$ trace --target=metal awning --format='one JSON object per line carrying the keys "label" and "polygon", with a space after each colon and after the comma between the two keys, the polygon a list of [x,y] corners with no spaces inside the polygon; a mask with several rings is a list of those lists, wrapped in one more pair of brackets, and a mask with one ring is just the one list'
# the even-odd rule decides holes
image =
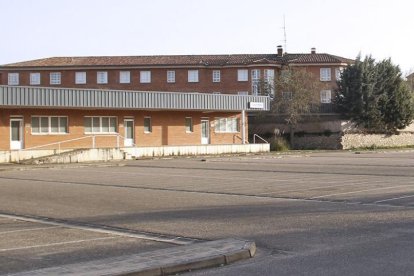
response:
{"label": "metal awning", "polygon": [[255,96],[197,93],[165,92],[141,91],[117,90],[84,89],[64,88],[38,87],[26,86],[0,86],[0,106],[7,107],[59,108],[102,109],[171,110],[189,110],[212,111],[239,111],[243,110],[250,111],[255,110],[268,111],[270,107],[270,99],[266,96]]}

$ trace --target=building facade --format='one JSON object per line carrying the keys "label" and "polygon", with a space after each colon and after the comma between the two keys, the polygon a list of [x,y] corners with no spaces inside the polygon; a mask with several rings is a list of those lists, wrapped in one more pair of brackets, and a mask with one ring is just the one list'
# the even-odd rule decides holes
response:
{"label": "building facade", "polygon": [[[142,146],[221,144],[240,144],[245,142],[247,132],[247,117],[244,111],[259,110],[269,110],[271,98],[280,96],[283,91],[261,91],[258,84],[264,81],[270,83],[288,67],[305,68],[313,73],[317,81],[323,82],[326,88],[317,95],[322,103],[329,104],[341,69],[349,64],[351,60],[327,54],[318,54],[314,49],[308,54],[285,54],[280,46],[276,54],[214,55],[163,56],[57,57],[21,62],[0,66],[0,150],[14,149],[66,147],[70,148],[83,147]],[[169,106],[161,105],[173,101]]]}
{"label": "building facade", "polygon": [[0,150],[44,149],[123,147],[165,146],[245,144],[247,132],[247,120],[246,111],[255,110],[269,110],[269,98],[264,96],[210,95],[198,93],[151,92],[116,90],[58,88],[23,86],[0,86]]}

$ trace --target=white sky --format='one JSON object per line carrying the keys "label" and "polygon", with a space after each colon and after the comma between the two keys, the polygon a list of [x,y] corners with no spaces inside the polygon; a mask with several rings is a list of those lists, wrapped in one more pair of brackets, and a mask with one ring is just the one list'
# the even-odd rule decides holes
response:
{"label": "white sky", "polygon": [[121,55],[198,54],[275,53],[277,45],[284,44],[283,28],[283,15],[286,15],[287,41],[287,51],[292,53],[297,52],[309,52],[311,47],[316,47],[317,51],[355,59],[360,52],[362,55],[371,54],[377,59],[391,57],[394,63],[399,64],[404,73],[414,69],[414,0],[406,0],[235,0],[0,0],[0,23],[2,27],[0,31],[0,64],[56,56]]}

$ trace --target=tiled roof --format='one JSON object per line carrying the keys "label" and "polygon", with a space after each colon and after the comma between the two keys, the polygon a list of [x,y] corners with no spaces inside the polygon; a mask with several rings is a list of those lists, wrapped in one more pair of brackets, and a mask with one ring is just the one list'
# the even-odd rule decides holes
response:
{"label": "tiled roof", "polygon": [[285,62],[289,63],[290,64],[300,64],[327,63],[353,63],[353,60],[333,55],[322,53],[317,53],[313,54],[288,54],[284,55]]}
{"label": "tiled roof", "polygon": [[233,55],[175,55],[165,56],[161,55],[155,56],[102,56],[80,57],[54,57],[14,63],[4,65],[4,67],[73,67],[96,66],[196,66],[200,65],[205,66],[246,65],[261,64],[275,64],[284,65],[292,63],[301,64],[324,63],[349,63],[351,60],[327,54],[285,54],[282,58],[276,54],[235,54]]}

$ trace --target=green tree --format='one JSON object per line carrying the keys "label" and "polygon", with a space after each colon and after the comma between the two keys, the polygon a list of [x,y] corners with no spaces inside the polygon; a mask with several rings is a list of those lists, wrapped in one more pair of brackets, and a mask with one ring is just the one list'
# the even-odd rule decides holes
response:
{"label": "green tree", "polygon": [[373,132],[381,132],[392,133],[409,125],[412,121],[414,117],[413,94],[407,87],[402,78],[402,74],[398,66],[394,65],[389,58],[377,63],[371,56],[367,56],[363,61],[358,56],[355,63],[344,69],[341,75],[341,79],[338,83],[338,88],[335,99],[336,104],[341,113],[347,116],[359,126]]}

